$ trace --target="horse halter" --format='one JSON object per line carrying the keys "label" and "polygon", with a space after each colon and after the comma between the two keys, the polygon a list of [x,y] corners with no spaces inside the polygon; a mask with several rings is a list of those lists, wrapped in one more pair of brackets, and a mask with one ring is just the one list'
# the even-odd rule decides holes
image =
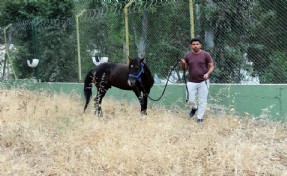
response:
{"label": "horse halter", "polygon": [[137,80],[141,81],[141,74],[144,73],[144,67],[143,69],[144,65],[145,64],[141,63],[141,69],[139,73],[135,75],[136,74],[130,74],[127,76],[135,78]]}

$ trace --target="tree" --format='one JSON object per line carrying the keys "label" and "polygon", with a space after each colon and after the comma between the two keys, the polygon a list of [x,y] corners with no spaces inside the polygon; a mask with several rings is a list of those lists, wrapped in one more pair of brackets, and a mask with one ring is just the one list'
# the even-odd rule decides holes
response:
{"label": "tree", "polygon": [[[73,15],[74,4],[70,1],[66,0],[60,1],[54,0],[24,1],[6,1],[5,2],[2,8],[2,14],[1,18],[3,19],[2,24],[6,25],[13,22],[13,31],[11,37],[12,41],[18,49],[18,53],[14,61],[16,62],[19,78],[25,78],[30,77],[31,71],[27,65],[26,60],[34,58],[40,59],[39,68],[42,81],[55,81],[74,80],[76,71],[73,67],[76,67],[71,60],[75,60],[75,56],[74,47],[66,48],[64,47],[74,45],[75,41],[71,38],[72,32],[70,24],[66,23],[61,23],[60,20],[66,20]],[[55,63],[59,63],[59,67],[55,66]],[[22,22],[26,20],[26,24]],[[60,66],[64,65],[64,67]]]}
{"label": "tree", "polygon": [[[150,65],[152,72],[158,75],[162,78],[166,78],[171,69],[171,67],[176,63],[179,58],[183,57],[183,56],[187,50],[190,34],[189,15],[188,2],[166,2],[162,4],[158,4],[159,7],[153,6],[149,9],[145,9],[145,11],[140,12],[134,15],[132,22],[132,26],[134,26],[134,30],[132,34],[135,39],[133,42],[135,46],[143,46],[139,44],[145,44],[145,55],[148,60],[147,61]],[[141,48],[140,52],[144,52]]]}
{"label": "tree", "polygon": [[247,50],[246,43],[248,39],[248,17],[249,11],[252,7],[251,1],[240,0],[236,1],[218,0],[208,0],[204,1],[201,1],[200,8],[201,11],[200,16],[200,22],[198,22],[200,27],[198,32],[203,39],[205,39],[207,34],[213,32],[212,36],[214,36],[214,45],[212,48],[208,48],[215,60],[216,66],[215,71],[213,75],[213,81],[220,83],[239,83],[241,78],[240,71],[242,67],[243,59],[243,55]]}
{"label": "tree", "polygon": [[[254,63],[254,67],[255,71],[259,74],[261,83],[286,83],[286,77],[282,76],[287,69],[286,62],[286,53],[287,40],[286,21],[287,16],[286,12],[287,8],[287,1],[277,1],[259,0],[252,12],[253,20],[253,24],[250,33],[250,46],[248,50],[248,58]],[[278,70],[283,71],[278,75]]]}

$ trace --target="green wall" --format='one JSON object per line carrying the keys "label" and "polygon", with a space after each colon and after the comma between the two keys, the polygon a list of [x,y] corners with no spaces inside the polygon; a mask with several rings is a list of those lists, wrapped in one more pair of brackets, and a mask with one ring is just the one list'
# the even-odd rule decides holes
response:
{"label": "green wall", "polygon": [[211,97],[216,100],[220,104],[224,105],[229,109],[234,108],[238,114],[243,115],[249,114],[253,116],[271,117],[274,119],[285,119],[287,116],[287,85],[277,85],[279,84],[273,85],[229,85],[213,84],[210,91],[211,93]]}
{"label": "green wall", "polygon": [[[273,119],[285,119],[287,116],[287,85],[249,85],[211,84],[209,98],[208,100],[209,108],[216,113],[229,113],[241,116],[269,117]],[[37,90],[42,89],[54,92],[75,93],[83,97],[83,83],[36,83],[32,80],[19,80],[17,81],[4,81],[0,83],[0,85],[10,88],[25,88],[31,90]],[[153,101],[149,100],[149,104],[160,104],[169,107],[171,106],[176,108],[189,109],[185,102],[185,84],[169,84],[162,98],[158,101]],[[126,99],[137,102],[137,99],[133,92],[122,90],[115,88],[111,88],[108,92],[106,96],[112,96],[116,99]],[[151,91],[150,97],[154,99],[158,99],[164,89],[164,85],[155,84]],[[94,95],[97,89],[93,88],[93,93]]]}

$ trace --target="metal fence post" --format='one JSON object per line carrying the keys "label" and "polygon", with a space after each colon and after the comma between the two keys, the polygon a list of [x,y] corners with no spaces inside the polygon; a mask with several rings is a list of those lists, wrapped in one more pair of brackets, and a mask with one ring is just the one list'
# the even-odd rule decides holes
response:
{"label": "metal fence post", "polygon": [[78,14],[76,14],[76,27],[77,41],[77,45],[78,61],[78,73],[79,83],[82,79],[81,72],[81,62],[80,47],[80,43],[79,28],[79,17],[87,10],[85,9],[83,10]]}
{"label": "metal fence post", "polygon": [[189,0],[189,4],[190,14],[190,26],[191,34],[191,38],[194,38],[195,34],[194,27],[194,11],[193,0]]}
{"label": "metal fence post", "polygon": [[126,53],[127,63],[129,62],[129,58],[128,60],[129,56],[129,33],[128,18],[128,9],[130,5],[131,7],[131,4],[135,1],[133,0],[130,1],[126,4],[124,8],[125,18],[125,27],[126,43],[126,48],[125,46]]}
{"label": "metal fence post", "polygon": [[[4,28],[3,33],[4,31],[4,35],[5,47],[7,57],[11,65],[15,80],[16,78],[17,80],[17,77],[14,69],[13,64],[10,58],[9,53],[9,47],[7,42],[6,31],[6,30],[12,26],[11,22],[10,24],[5,27]],[[5,74],[5,67],[3,71],[2,79],[3,81]],[[6,60],[5,58],[5,62],[6,64]]]}

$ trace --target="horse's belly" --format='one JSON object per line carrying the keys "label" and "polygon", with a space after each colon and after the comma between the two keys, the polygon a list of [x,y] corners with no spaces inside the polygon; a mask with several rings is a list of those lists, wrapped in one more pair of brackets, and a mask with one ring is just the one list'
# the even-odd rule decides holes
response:
{"label": "horse's belly", "polygon": [[133,90],[133,87],[129,86],[128,84],[124,85],[120,85],[114,84],[115,85],[111,85],[120,89],[127,90]]}

